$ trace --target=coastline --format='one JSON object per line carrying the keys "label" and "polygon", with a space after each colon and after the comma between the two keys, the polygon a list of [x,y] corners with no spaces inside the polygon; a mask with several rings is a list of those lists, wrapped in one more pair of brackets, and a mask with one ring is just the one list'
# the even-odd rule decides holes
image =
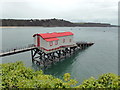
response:
{"label": "coastline", "polygon": [[42,20],[36,19],[30,19],[26,20],[22,19],[21,20],[15,19],[2,19],[1,18],[2,22],[0,29],[1,27],[4,28],[11,28],[26,27],[116,27],[119,25],[113,25],[109,23],[103,23],[91,22],[77,23],[68,21],[61,19],[57,19],[53,18],[55,19],[46,19]]}
{"label": "coastline", "polygon": [[30,27],[43,27],[41,26],[0,26],[0,28],[17,28]]}
{"label": "coastline", "polygon": [[[43,26],[0,26],[0,28],[24,28],[22,27],[26,28],[37,27],[45,27]],[[72,26],[75,27],[109,27],[107,26]],[[73,27],[71,26],[53,26],[56,27]],[[108,26],[111,27],[120,27],[118,26]]]}

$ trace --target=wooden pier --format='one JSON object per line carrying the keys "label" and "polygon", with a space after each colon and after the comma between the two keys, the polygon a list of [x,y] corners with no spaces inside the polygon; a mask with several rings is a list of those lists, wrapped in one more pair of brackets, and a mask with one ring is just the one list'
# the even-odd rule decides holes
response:
{"label": "wooden pier", "polygon": [[76,52],[76,51],[84,49],[94,44],[95,43],[87,42],[77,42],[76,45],[72,45],[74,46],[59,48],[61,49],[52,52],[46,53],[43,51],[37,48],[35,48],[31,50],[32,62],[36,64],[41,66],[46,67],[56,62],[58,62],[63,59],[69,56],[70,56]]}
{"label": "wooden pier", "polygon": [[51,51],[53,52],[49,51],[51,52],[46,52],[42,49],[39,49],[35,47],[32,45],[28,45],[28,47],[19,49],[13,49],[9,51],[0,53],[0,57],[7,56],[15,54],[24,52],[29,51],[31,51],[32,61],[34,63],[41,66],[46,67],[56,62],[59,62],[60,60],[72,55],[72,53],[73,55],[76,51],[84,49],[94,44],[95,43],[87,42],[77,42],[75,45],[66,47],[62,47],[59,49]]}

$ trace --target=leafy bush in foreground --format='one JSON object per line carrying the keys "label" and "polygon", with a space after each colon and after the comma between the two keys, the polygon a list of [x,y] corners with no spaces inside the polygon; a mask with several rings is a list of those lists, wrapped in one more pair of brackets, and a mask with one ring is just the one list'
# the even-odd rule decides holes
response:
{"label": "leafy bush in foreground", "polygon": [[70,78],[70,74],[68,73],[64,74],[63,79],[64,80],[62,80],[51,75],[46,75],[42,73],[44,72],[40,71],[35,71],[31,69],[24,66],[22,62],[15,62],[17,63],[13,63],[1,64],[0,66],[1,70],[0,68],[1,79],[2,83],[1,81],[1,85],[0,87],[5,88],[120,88],[120,85],[119,87],[118,82],[120,82],[120,78],[116,75],[111,73],[104,74],[98,77],[100,78],[96,79],[92,77],[90,79],[83,81],[84,82],[80,85],[73,87],[72,86],[77,84],[77,81],[74,80]]}

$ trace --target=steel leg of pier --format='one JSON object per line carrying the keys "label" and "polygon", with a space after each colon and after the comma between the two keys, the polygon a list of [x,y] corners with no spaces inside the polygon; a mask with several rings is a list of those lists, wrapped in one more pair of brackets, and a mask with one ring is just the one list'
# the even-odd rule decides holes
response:
{"label": "steel leg of pier", "polygon": [[31,50],[32,62],[34,62],[33,50]]}

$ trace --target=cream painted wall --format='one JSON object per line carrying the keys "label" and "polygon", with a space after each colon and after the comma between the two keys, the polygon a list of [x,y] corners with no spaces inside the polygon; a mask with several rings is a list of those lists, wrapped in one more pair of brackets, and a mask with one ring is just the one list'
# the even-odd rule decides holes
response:
{"label": "cream painted wall", "polygon": [[[73,35],[69,36],[61,37],[57,37],[59,38],[59,45],[61,46],[68,45],[72,45],[73,43]],[[65,42],[63,44],[63,39],[65,39]],[[69,41],[71,38],[71,42]]]}
{"label": "cream painted wall", "polygon": [[56,48],[60,46],[59,44],[59,40],[58,39],[58,44],[56,46],[55,43],[57,41],[53,41],[52,40],[53,44],[54,45],[50,46],[50,42],[46,42],[48,43],[48,48],[46,49],[51,49]]}

